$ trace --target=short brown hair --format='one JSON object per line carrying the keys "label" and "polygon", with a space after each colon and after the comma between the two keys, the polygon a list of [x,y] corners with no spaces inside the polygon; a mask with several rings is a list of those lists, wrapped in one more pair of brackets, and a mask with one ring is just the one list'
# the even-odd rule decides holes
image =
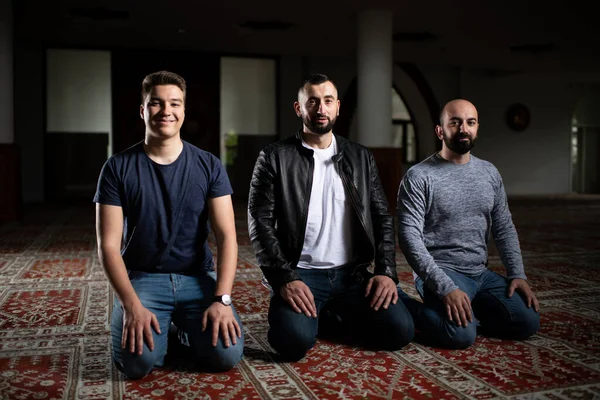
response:
{"label": "short brown hair", "polygon": [[159,71],[150,74],[145,77],[142,83],[142,103],[144,103],[145,99],[155,86],[162,85],[174,85],[178,87],[183,93],[183,97],[184,103],[186,98],[186,83],[184,79],[179,75],[175,73],[167,71]]}

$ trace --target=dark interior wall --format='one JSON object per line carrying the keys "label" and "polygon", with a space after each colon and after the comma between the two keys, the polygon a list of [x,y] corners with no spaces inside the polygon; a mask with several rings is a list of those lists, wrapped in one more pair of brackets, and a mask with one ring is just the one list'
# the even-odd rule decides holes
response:
{"label": "dark interior wall", "polygon": [[21,212],[20,187],[20,177],[19,170],[20,164],[18,147],[14,144],[10,144],[0,143],[0,170],[3,171],[0,175],[0,207],[0,223],[7,221],[13,221],[19,219]]}
{"label": "dark interior wall", "polygon": [[583,170],[583,180],[581,190],[582,193],[596,194],[600,193],[600,127],[588,127],[583,129],[583,133],[582,137],[584,146],[581,151],[580,161],[582,164],[579,168]]}
{"label": "dark interior wall", "polygon": [[44,159],[44,111],[45,107],[44,92],[45,73],[44,50],[42,44],[38,41],[28,39],[26,36],[15,34],[14,61],[14,117],[15,143],[19,149],[21,164],[21,195],[23,203],[34,203],[44,201],[43,165]]}
{"label": "dark interior wall", "polygon": [[106,159],[106,151],[108,144],[108,134],[72,133],[55,133],[45,134],[44,149],[44,166],[45,202],[70,202],[74,201],[91,202],[94,195],[99,173]]}
{"label": "dark interior wall", "polygon": [[248,199],[251,178],[256,160],[261,150],[268,145],[280,139],[277,135],[239,135],[234,158],[232,164],[227,166],[227,173],[233,189],[233,194],[234,198],[244,201]]}

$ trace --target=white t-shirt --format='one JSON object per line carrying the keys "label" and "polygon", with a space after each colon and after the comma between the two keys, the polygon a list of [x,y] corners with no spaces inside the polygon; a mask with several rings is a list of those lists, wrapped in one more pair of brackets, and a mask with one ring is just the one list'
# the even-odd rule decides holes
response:
{"label": "white t-shirt", "polygon": [[314,151],[314,166],[313,181],[308,212],[307,225],[301,254],[297,267],[307,269],[325,269],[339,267],[353,260],[351,220],[353,211],[349,199],[347,199],[342,180],[331,157],[338,153],[337,143],[333,135],[332,142],[326,149],[318,149],[310,147],[303,140],[303,146]]}

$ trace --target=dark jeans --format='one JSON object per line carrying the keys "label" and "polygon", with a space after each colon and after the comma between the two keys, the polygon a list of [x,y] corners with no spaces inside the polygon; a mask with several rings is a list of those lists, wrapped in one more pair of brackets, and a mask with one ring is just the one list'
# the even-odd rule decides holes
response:
{"label": "dark jeans", "polygon": [[[123,323],[123,310],[116,296],[113,310],[111,331],[112,335],[113,357],[117,366],[128,378],[135,379],[145,376],[155,367],[163,365],[168,343],[167,337],[171,323],[177,326],[182,344],[189,347],[199,368],[216,372],[229,370],[242,359],[244,340],[238,338],[237,343],[226,348],[220,334],[217,346],[213,348],[211,325],[209,321],[206,331],[202,332],[202,314],[212,304],[216,281],[216,274],[212,271],[202,275],[195,276],[161,273],[150,273],[130,271],[129,276],[132,284],[143,306],[156,315],[160,326],[160,335],[153,330],[154,350],[150,351],[145,343],[142,355],[132,354],[126,349],[121,349],[121,342]],[[236,320],[242,329],[242,324],[237,313],[233,310]]]}
{"label": "dark jeans", "polygon": [[424,302],[424,306],[420,311],[419,316],[415,317],[417,325],[425,341],[434,346],[456,349],[467,348],[475,341],[478,329],[483,335],[513,340],[524,340],[537,332],[540,325],[540,316],[532,307],[528,308],[526,303],[522,296],[515,292],[511,298],[507,296],[509,280],[494,272],[487,270],[477,277],[470,277],[444,268],[444,272],[452,279],[457,286],[470,297],[474,319],[467,327],[457,325],[448,319],[444,304],[434,293],[424,286],[424,282],[418,277],[415,282],[416,288]]}
{"label": "dark jeans", "polygon": [[[357,279],[352,273],[352,267],[334,269],[300,269],[296,270],[302,280],[310,289],[314,297],[318,318],[311,318],[302,313],[296,313],[286,301],[278,293],[272,294],[268,316],[269,322],[268,341],[284,360],[299,361],[315,345],[317,335],[351,344],[355,344],[374,349],[391,350],[398,350],[410,342],[414,335],[414,325],[413,320],[403,301],[414,301],[398,288],[400,298],[396,305],[392,304],[386,309],[373,310],[369,305],[370,298],[364,297],[368,279]],[[323,313],[325,306],[328,312]]]}

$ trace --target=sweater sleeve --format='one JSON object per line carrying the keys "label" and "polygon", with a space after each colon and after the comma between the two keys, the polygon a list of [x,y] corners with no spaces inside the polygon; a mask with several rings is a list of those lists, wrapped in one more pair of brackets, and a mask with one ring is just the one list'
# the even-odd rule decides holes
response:
{"label": "sweater sleeve", "polygon": [[500,255],[501,259],[507,270],[507,279],[513,279],[518,278],[527,279],[524,270],[523,260],[517,232],[513,222],[501,176],[497,170],[495,170],[495,195],[494,206],[491,213],[492,223],[492,234]]}

